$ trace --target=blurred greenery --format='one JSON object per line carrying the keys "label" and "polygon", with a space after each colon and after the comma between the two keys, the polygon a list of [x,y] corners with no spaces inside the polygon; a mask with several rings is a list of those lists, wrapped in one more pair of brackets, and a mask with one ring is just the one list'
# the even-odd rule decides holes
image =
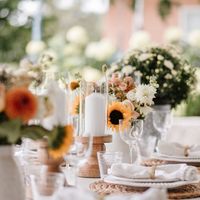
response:
{"label": "blurred greenery", "polygon": [[187,103],[185,110],[185,115],[188,116],[200,116],[200,94],[196,94],[198,95],[191,96],[188,100]]}
{"label": "blurred greenery", "polygon": [[[2,0],[4,1],[0,1],[0,61],[1,63],[12,62],[19,62],[21,58],[23,58],[25,54],[25,48],[27,44],[31,39],[31,28],[32,18],[29,17],[26,23],[22,25],[13,25],[10,21],[12,17],[15,17],[14,21],[15,20],[17,20],[15,14],[22,11],[17,10],[17,5],[18,7],[19,0]],[[43,36],[44,40],[53,35],[54,31],[56,30],[55,25],[55,18],[51,17],[45,17],[43,23],[44,30],[43,31]]]}

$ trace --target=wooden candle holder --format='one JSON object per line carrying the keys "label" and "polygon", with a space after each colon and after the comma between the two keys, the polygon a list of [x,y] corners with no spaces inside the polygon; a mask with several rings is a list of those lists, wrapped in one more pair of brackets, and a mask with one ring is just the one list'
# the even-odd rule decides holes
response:
{"label": "wooden candle holder", "polygon": [[[98,178],[100,177],[99,164],[98,166],[97,152],[100,151],[105,151],[105,144],[103,143],[108,143],[112,142],[112,136],[110,135],[106,135],[104,136],[93,136],[93,140],[92,151],[91,155],[88,159],[86,163],[82,166],[80,167],[79,172],[79,177],[92,178]],[[77,136],[77,141],[78,141],[84,144],[84,145],[88,145],[88,137]]]}

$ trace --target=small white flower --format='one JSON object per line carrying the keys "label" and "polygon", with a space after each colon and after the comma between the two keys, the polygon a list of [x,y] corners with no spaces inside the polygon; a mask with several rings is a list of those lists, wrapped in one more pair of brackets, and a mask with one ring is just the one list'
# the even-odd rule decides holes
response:
{"label": "small white flower", "polygon": [[133,68],[131,65],[127,65],[122,68],[122,73],[126,74],[124,75],[128,75],[132,74],[134,69]]}
{"label": "small white flower", "polygon": [[172,79],[172,75],[168,73],[168,74],[165,75],[165,79]]}
{"label": "small white flower", "polygon": [[133,101],[135,100],[135,92],[136,91],[132,90],[128,92],[126,96],[128,100]]}
{"label": "small white flower", "polygon": [[159,69],[155,69],[155,73],[159,73]]}
{"label": "small white flower", "polygon": [[167,83],[164,83],[163,86],[165,88],[168,86]]}
{"label": "small white flower", "polygon": [[142,61],[141,62],[146,60],[152,57],[152,54],[148,53],[144,53],[140,55],[138,59],[140,60],[138,61]]}
{"label": "small white flower", "polygon": [[164,57],[162,55],[158,55],[157,58],[159,60],[164,60]]}
{"label": "small white flower", "polygon": [[173,70],[171,71],[172,75],[176,76],[177,75],[177,71]]}
{"label": "small white flower", "polygon": [[172,70],[174,68],[174,64],[170,61],[169,60],[165,60],[164,62],[164,66]]}
{"label": "small white flower", "polygon": [[145,106],[143,107],[144,106],[140,107],[139,111],[140,109],[140,114],[144,115],[145,116],[151,112],[152,110],[153,109],[149,106]]}
{"label": "small white flower", "polygon": [[154,98],[156,93],[156,89],[152,86],[151,85],[141,84],[142,85],[138,85],[136,89],[135,96],[136,101],[140,103],[140,104],[151,105],[153,104],[153,98]]}

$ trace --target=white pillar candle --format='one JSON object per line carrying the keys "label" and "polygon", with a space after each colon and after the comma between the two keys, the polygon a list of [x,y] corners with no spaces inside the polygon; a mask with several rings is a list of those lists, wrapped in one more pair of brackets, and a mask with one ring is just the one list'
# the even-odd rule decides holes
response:
{"label": "white pillar candle", "polygon": [[105,113],[106,105],[106,98],[103,94],[99,93],[93,93],[91,94],[85,98],[85,128],[84,135],[91,134],[95,136],[100,136],[105,134],[106,116],[106,111]]}

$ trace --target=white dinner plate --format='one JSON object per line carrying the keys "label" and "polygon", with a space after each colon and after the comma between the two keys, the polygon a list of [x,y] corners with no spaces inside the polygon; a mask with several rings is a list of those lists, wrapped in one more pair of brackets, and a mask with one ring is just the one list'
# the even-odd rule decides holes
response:
{"label": "white dinner plate", "polygon": [[158,159],[169,161],[181,162],[190,163],[200,163],[200,157],[191,157],[175,156],[170,156],[162,154],[156,153],[155,152],[152,156],[153,158]]}
{"label": "white dinner plate", "polygon": [[113,176],[109,175],[108,176],[104,178],[104,181],[108,183],[117,184],[123,185],[136,187],[140,187],[145,188],[143,187],[163,188],[167,189],[170,188],[175,188],[181,186],[190,184],[199,183],[199,180],[191,181],[181,181],[165,182],[167,181],[159,182],[135,182],[134,179],[126,179],[122,180],[122,179],[119,180],[117,176],[117,178]]}

